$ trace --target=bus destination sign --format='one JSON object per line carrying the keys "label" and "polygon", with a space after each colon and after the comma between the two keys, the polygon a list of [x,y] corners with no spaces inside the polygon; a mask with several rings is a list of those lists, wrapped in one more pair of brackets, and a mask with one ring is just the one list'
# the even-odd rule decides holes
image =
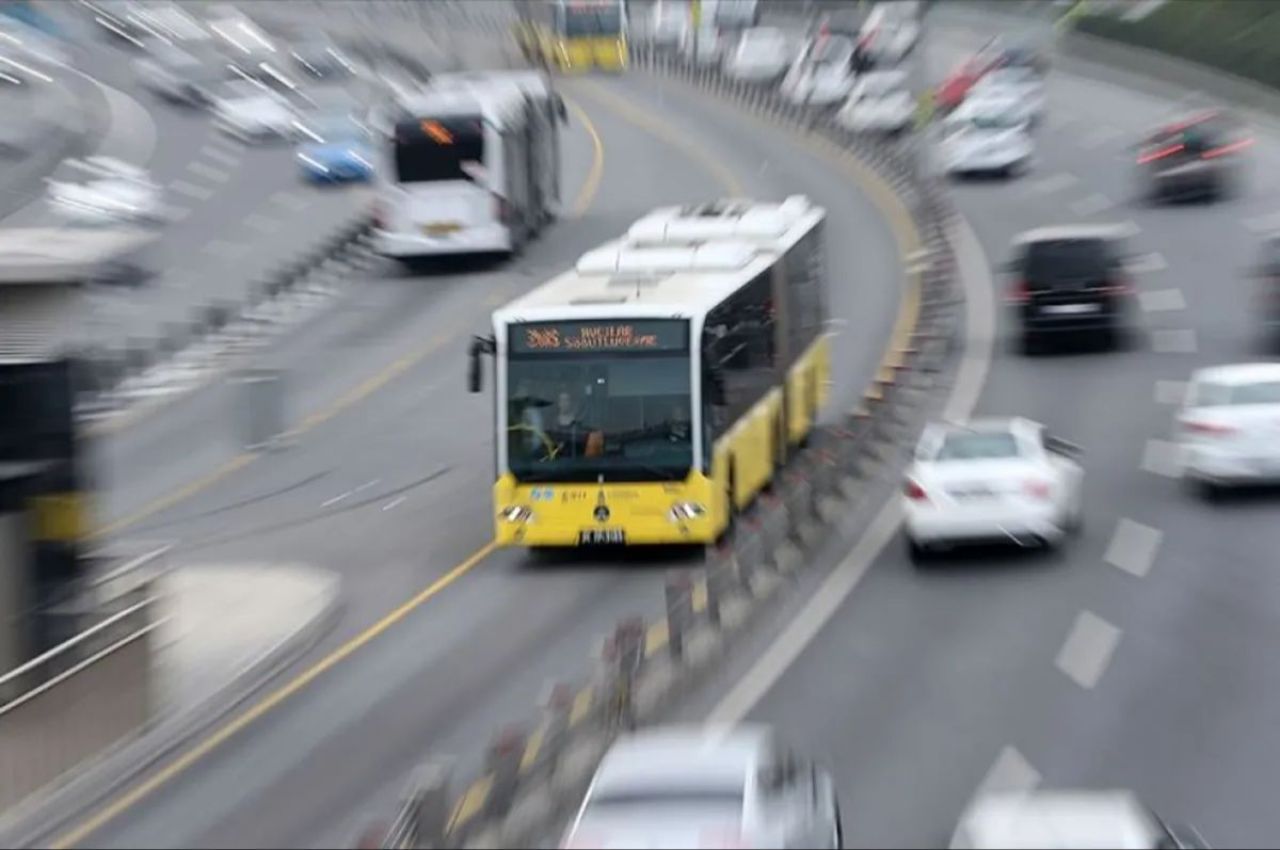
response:
{"label": "bus destination sign", "polygon": [[620,353],[681,351],[687,348],[687,322],[680,320],[635,320],[631,321],[587,321],[532,323],[513,326],[511,330],[511,353],[516,354],[566,353],[573,352],[616,352]]}

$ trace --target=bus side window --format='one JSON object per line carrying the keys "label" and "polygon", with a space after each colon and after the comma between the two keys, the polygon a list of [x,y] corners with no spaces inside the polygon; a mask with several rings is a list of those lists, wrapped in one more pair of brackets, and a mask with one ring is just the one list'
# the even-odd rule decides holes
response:
{"label": "bus side window", "polygon": [[724,404],[717,407],[707,419],[713,423],[716,437],[744,414],[772,388],[775,380],[774,368],[776,355],[773,342],[773,313],[771,301],[771,271],[767,270],[709,313],[703,333],[704,397],[711,398],[708,385],[712,372],[718,372],[724,387]]}

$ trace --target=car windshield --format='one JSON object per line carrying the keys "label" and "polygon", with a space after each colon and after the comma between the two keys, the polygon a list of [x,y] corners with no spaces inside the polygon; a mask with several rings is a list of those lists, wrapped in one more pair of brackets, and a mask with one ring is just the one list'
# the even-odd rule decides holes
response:
{"label": "car windshield", "polygon": [[660,788],[626,789],[607,789],[593,795],[588,810],[634,807],[649,809],[654,807],[675,805],[694,807],[703,810],[714,808],[740,812],[744,804],[744,789],[740,786],[717,787],[665,785]]}
{"label": "car windshield", "polygon": [[968,129],[982,131],[1015,129],[1023,124],[1020,117],[1005,103],[983,103],[975,102],[973,109],[964,117]]}
{"label": "car windshield", "polygon": [[1199,155],[1211,149],[1226,144],[1229,140],[1230,132],[1225,119],[1219,116],[1214,116],[1161,130],[1153,135],[1147,140],[1147,146],[1161,148],[1181,146],[1181,152],[1191,155]]}
{"label": "car windshield", "polygon": [[1108,241],[1103,238],[1046,240],[1035,242],[1027,247],[1024,272],[1025,278],[1034,285],[1044,284],[1062,280],[1078,280],[1105,276],[1110,269],[1112,257]]}
{"label": "car windshield", "polygon": [[739,44],[739,52],[744,55],[749,54],[764,55],[781,52],[783,48],[783,39],[776,31],[770,30],[749,31],[743,35]]}
{"label": "car windshield", "polygon": [[692,466],[693,432],[690,421],[691,369],[688,348],[688,323],[682,320],[642,320],[619,322],[562,322],[512,326],[507,371],[507,432],[508,466],[517,479],[525,481],[684,480]]}
{"label": "car windshield", "polygon": [[938,461],[952,461],[1018,458],[1021,454],[1018,442],[1014,435],[1008,432],[954,432],[947,435],[939,447],[934,459]]}
{"label": "car windshield", "polygon": [[811,55],[812,61],[818,65],[832,65],[842,67],[847,67],[852,59],[854,48],[850,40],[840,37],[830,37],[816,44]]}
{"label": "car windshield", "polygon": [[1037,82],[1038,78],[1031,68],[1013,66],[1000,69],[990,73],[983,81],[988,87],[1018,87]]}
{"label": "car windshield", "polygon": [[1197,406],[1207,407],[1218,406],[1235,406],[1280,404],[1280,379],[1247,383],[1234,384],[1208,383],[1200,385],[1195,394],[1195,402]]}
{"label": "car windshield", "polygon": [[878,74],[874,73],[866,76],[863,80],[863,95],[869,97],[883,97],[898,91],[902,88],[903,79],[902,75],[894,73],[886,73]]}

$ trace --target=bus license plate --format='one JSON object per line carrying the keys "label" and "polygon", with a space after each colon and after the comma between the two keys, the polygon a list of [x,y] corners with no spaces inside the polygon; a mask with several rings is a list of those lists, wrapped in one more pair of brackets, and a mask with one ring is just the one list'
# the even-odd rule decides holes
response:
{"label": "bus license plate", "polygon": [[459,224],[452,222],[443,222],[439,223],[434,223],[423,226],[424,233],[429,236],[443,236],[456,232],[461,229]]}
{"label": "bus license plate", "polygon": [[580,531],[579,538],[579,544],[625,544],[625,532],[621,529],[588,529]]}

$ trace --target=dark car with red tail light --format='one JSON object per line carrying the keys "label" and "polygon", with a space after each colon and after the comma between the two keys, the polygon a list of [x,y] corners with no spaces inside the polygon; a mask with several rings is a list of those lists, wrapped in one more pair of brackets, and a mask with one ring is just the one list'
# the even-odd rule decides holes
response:
{"label": "dark car with red tail light", "polygon": [[1047,342],[1070,336],[1100,337],[1113,348],[1125,342],[1134,313],[1135,290],[1127,276],[1123,234],[1116,226],[1078,225],[1043,228],[1026,232],[1014,239],[1012,259],[1004,267],[1012,276],[1006,298],[1016,312],[1022,352],[1029,354],[1038,353]]}
{"label": "dark car with red tail light", "polygon": [[1238,184],[1243,156],[1254,140],[1237,120],[1222,112],[1210,110],[1167,124],[1149,135],[1138,145],[1136,161],[1139,169],[1140,191],[1143,197],[1152,202],[1188,199],[1217,199],[1230,196]]}

